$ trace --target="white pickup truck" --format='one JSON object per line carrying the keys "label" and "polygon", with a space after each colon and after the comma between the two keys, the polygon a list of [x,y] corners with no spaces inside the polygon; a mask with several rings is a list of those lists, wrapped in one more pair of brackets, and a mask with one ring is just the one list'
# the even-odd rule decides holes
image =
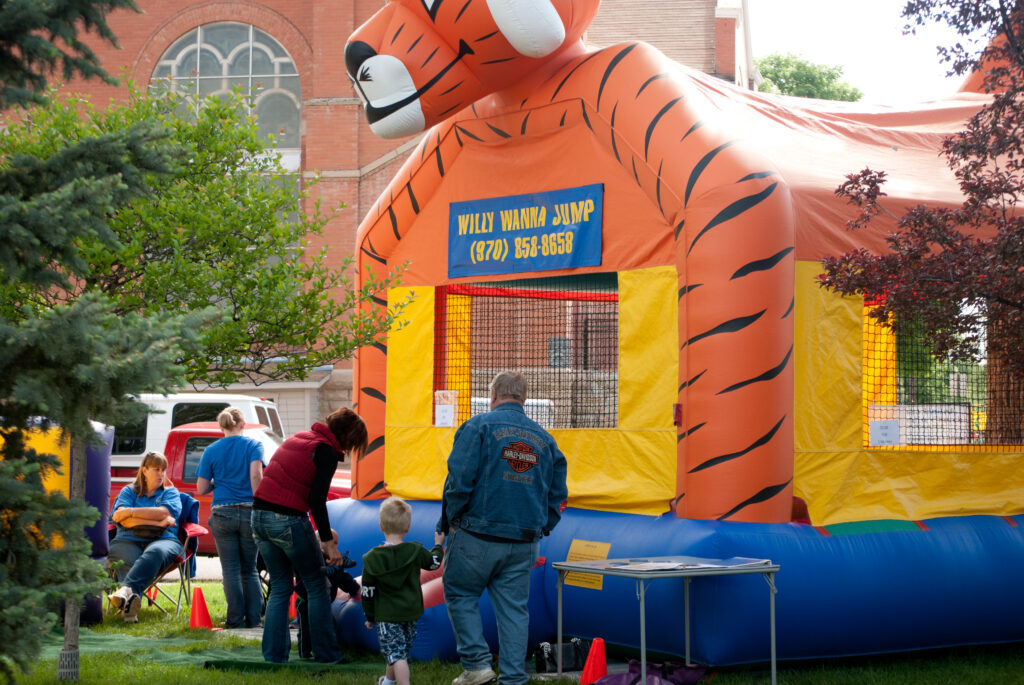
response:
{"label": "white pickup truck", "polygon": [[115,426],[114,441],[111,458],[111,468],[138,468],[144,453],[164,450],[171,429],[183,424],[206,421],[216,422],[218,414],[226,407],[235,406],[242,410],[246,423],[265,425],[282,440],[284,435],[277,407],[273,402],[257,397],[239,394],[191,393],[166,394],[141,394],[138,399],[149,406],[151,411],[143,420],[134,424]]}

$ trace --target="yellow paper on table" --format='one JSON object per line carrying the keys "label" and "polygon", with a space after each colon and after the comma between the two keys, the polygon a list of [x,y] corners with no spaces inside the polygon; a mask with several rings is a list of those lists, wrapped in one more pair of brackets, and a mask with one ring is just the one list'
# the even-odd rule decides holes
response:
{"label": "yellow paper on table", "polygon": [[[568,550],[566,561],[587,561],[607,559],[611,544],[600,542],[577,539],[573,539]],[[569,572],[565,578],[564,584],[592,589],[601,590],[603,586],[603,576],[596,574]]]}

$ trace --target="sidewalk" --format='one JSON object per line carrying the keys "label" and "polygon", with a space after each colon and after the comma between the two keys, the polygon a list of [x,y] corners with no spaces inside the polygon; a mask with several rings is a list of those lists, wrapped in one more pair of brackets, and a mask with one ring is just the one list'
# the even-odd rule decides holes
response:
{"label": "sidewalk", "polygon": [[196,559],[197,566],[195,580],[207,581],[210,580],[222,580],[220,561],[218,557],[197,556]]}
{"label": "sidewalk", "polygon": [[[220,562],[218,557],[196,556],[196,575],[194,580],[199,581],[220,581],[222,576]],[[262,628],[239,628],[225,631],[226,633],[239,636],[248,639],[259,641],[262,637]],[[297,643],[297,630],[290,630],[293,644]]]}

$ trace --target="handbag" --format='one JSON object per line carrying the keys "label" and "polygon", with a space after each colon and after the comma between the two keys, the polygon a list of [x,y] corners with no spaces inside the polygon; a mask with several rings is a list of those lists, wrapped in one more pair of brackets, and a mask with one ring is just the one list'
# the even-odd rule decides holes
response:
{"label": "handbag", "polygon": [[[581,671],[585,665],[591,642],[578,638],[573,638],[562,643],[562,671]],[[557,644],[552,644],[548,642],[541,642],[535,649],[534,655],[535,669],[537,673],[557,673],[558,669],[557,652]]]}
{"label": "handbag", "polygon": [[125,529],[137,537],[144,539],[151,540],[159,539],[169,529],[166,527],[148,524],[141,524]]}

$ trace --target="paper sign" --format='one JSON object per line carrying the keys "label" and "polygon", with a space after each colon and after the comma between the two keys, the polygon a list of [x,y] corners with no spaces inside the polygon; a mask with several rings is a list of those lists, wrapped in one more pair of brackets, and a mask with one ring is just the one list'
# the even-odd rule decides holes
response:
{"label": "paper sign", "polygon": [[892,446],[901,444],[900,437],[900,422],[897,420],[874,420],[869,422],[869,434],[870,446]]}
{"label": "paper sign", "polygon": [[435,405],[435,426],[440,427],[451,427],[455,425],[455,405]]}
{"label": "paper sign", "polygon": [[[572,562],[577,561],[590,561],[607,559],[612,544],[578,539],[573,539],[567,554],[566,561]],[[564,584],[599,590],[603,589],[603,577],[596,574],[570,572],[565,576]]]}
{"label": "paper sign", "polygon": [[449,390],[437,390],[434,394],[434,425],[438,427],[455,427],[458,403],[458,395],[457,391]]}

